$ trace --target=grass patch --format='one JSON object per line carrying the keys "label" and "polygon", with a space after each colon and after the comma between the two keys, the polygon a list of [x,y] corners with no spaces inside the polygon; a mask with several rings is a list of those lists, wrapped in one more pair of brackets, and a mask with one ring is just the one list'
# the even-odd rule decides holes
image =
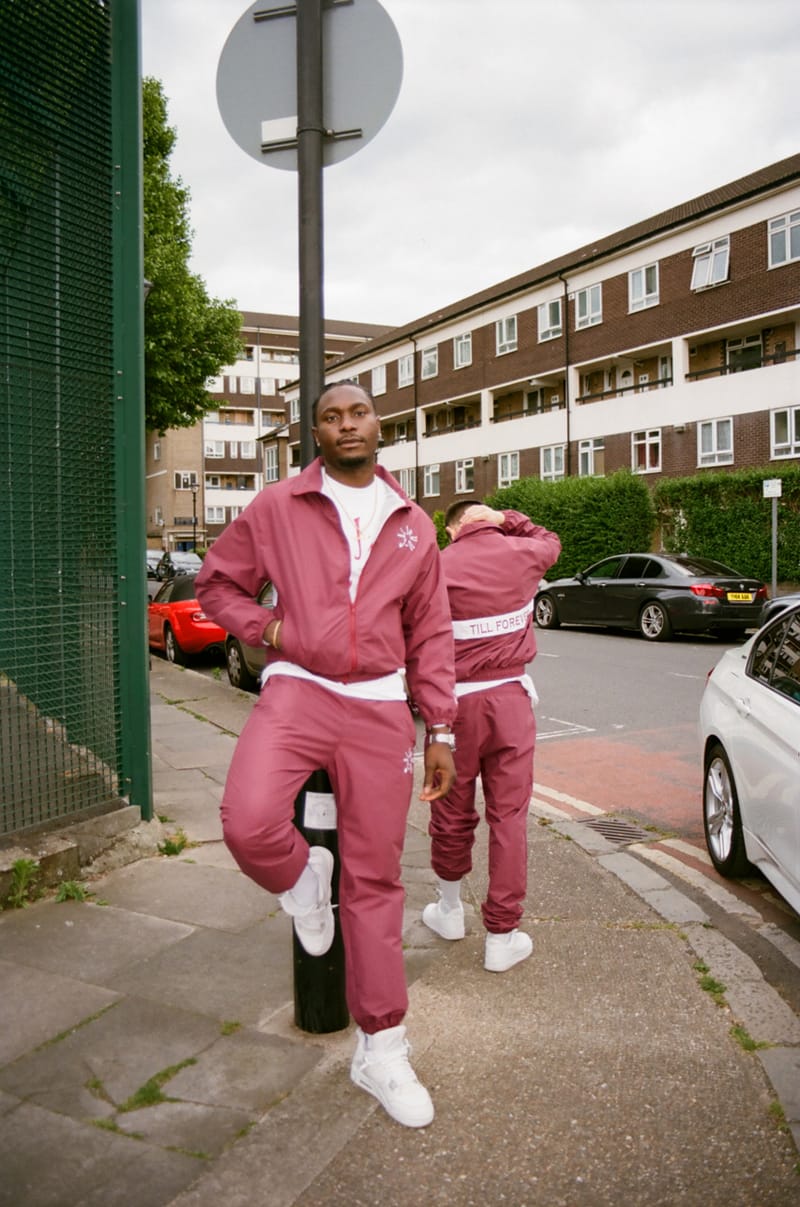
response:
{"label": "grass patch", "polygon": [[744,1027],[739,1024],[733,1024],[729,1032],[733,1039],[746,1051],[751,1052],[769,1048],[773,1046],[769,1041],[757,1041],[752,1038]]}
{"label": "grass patch", "polygon": [[7,901],[11,908],[24,908],[39,895],[37,883],[41,865],[36,860],[29,858],[21,858],[14,861],[12,865],[12,882]]}
{"label": "grass patch", "polygon": [[545,817],[540,817],[536,820],[538,825],[544,827],[548,827],[552,826],[552,819]]}
{"label": "grass patch", "polygon": [[[776,1124],[779,1131],[785,1134],[790,1130],[788,1125],[783,1107],[777,1100],[773,1100],[770,1104],[768,1111],[769,1115]],[[797,1170],[800,1172],[800,1165]]]}
{"label": "grass patch", "polygon": [[240,1022],[231,1020],[232,1021],[223,1021],[221,1025],[221,1034],[224,1036],[229,1036],[241,1030],[242,1025]]}
{"label": "grass patch", "polygon": [[85,902],[94,895],[85,886],[78,882],[73,880],[65,881],[60,884],[56,893],[55,900],[58,904],[68,901],[72,901]]}
{"label": "grass patch", "polygon": [[163,1086],[183,1069],[196,1064],[196,1058],[189,1058],[156,1074],[146,1082],[124,1103],[118,1109],[120,1113],[126,1113],[163,1102],[176,1100],[167,1097],[163,1092]]}
{"label": "grass patch", "polygon": [[709,994],[718,1006],[723,1007],[726,1005],[724,997],[727,987],[721,982],[712,977],[708,967],[702,960],[697,960],[693,966],[694,970],[698,973],[700,988]]}
{"label": "grass patch", "polygon": [[174,833],[167,836],[162,844],[159,844],[158,849],[161,854],[168,856],[174,856],[180,854],[189,844],[188,838],[182,827],[178,827]]}

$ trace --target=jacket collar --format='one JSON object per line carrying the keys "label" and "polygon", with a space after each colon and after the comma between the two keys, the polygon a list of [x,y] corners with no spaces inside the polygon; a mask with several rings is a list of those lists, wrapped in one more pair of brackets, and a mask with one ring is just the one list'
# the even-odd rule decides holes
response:
{"label": "jacket collar", "polygon": [[[293,495],[299,495],[315,493],[322,493],[322,471],[323,461],[321,457],[317,457],[293,479],[290,490]],[[402,505],[406,507],[410,507],[410,501],[383,467],[376,463],[375,470],[376,475],[380,478],[398,495]]]}

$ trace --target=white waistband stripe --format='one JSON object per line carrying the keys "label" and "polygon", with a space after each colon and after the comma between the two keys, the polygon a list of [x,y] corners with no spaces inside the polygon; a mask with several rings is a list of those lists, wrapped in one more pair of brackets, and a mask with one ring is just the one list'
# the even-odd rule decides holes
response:
{"label": "white waistband stripe", "polygon": [[533,610],[533,599],[520,610],[503,614],[467,620],[456,620],[452,622],[454,640],[467,640],[513,633],[525,628],[530,622]]}

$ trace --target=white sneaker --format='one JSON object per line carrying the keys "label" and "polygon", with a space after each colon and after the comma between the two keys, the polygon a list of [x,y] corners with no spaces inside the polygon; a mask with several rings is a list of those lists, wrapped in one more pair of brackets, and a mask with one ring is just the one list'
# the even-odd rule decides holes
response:
{"label": "white sneaker", "polygon": [[408,1127],[425,1127],[434,1120],[434,1108],[429,1093],[419,1081],[409,1063],[410,1045],[406,1038],[406,1026],[401,1025],[368,1035],[357,1027],[357,1044],[350,1071],[351,1081],[377,1098],[388,1114],[397,1122]]}
{"label": "white sneaker", "polygon": [[316,905],[299,907],[290,890],[279,896],[279,902],[286,913],[292,916],[295,932],[305,951],[312,956],[324,955],[332,945],[335,927],[331,899],[331,884],[334,864],[333,853],[325,847],[313,846],[309,848],[308,862],[319,879],[319,898]]}
{"label": "white sneaker", "polygon": [[422,918],[424,924],[444,939],[451,940],[457,940],[465,937],[465,925],[463,904],[459,901],[457,906],[449,907],[441,898],[436,902],[430,903],[423,909]]}
{"label": "white sneaker", "polygon": [[496,972],[504,972],[531,955],[533,947],[533,943],[530,936],[516,929],[510,932],[501,934],[486,933],[484,968],[489,971]]}

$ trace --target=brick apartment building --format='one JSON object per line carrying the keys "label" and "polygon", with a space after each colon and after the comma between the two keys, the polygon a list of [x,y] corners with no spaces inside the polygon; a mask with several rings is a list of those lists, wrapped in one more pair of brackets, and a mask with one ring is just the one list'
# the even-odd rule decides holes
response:
{"label": "brick apartment building", "polygon": [[[211,543],[266,483],[288,473],[285,385],[298,379],[299,335],[297,317],[251,312],[242,312],[243,350],[240,359],[207,384],[214,406],[196,426],[184,429],[172,429],[163,435],[148,432],[146,454],[147,545],[151,549],[188,550]],[[325,324],[325,361],[333,362],[373,337],[384,337],[389,327],[328,320]],[[265,441],[265,435],[283,436]]]}
{"label": "brick apartment building", "polygon": [[[329,369],[328,381],[358,377],[375,395],[384,430],[380,461],[431,514],[457,495],[480,497],[522,476],[556,480],[567,475],[608,474],[625,466],[650,478],[800,461],[800,364],[797,353],[800,318],[800,155],[795,155],[382,335],[340,357]],[[288,473],[300,462],[297,390],[286,391],[290,406]]]}

